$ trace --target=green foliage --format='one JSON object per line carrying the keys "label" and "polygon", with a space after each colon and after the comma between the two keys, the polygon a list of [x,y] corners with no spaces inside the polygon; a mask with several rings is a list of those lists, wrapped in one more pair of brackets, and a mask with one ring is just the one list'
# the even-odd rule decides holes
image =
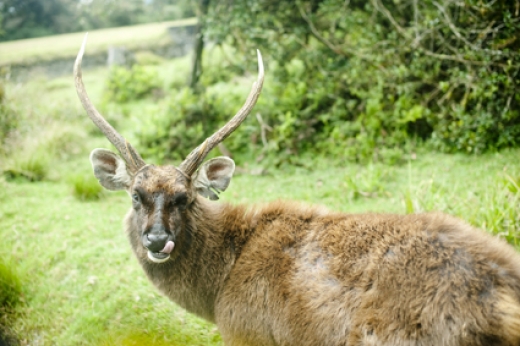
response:
{"label": "green foliage", "polygon": [[72,187],[72,192],[74,197],[80,200],[86,201],[91,200],[99,200],[103,195],[103,189],[92,173],[89,172],[88,174],[74,174],[69,176],[68,179],[69,183]]}
{"label": "green foliage", "polygon": [[414,213],[435,210],[443,210],[456,215],[464,215],[464,219],[473,224],[505,239],[510,243],[516,246],[520,246],[520,218],[518,212],[518,207],[520,200],[520,193],[517,182],[509,176],[505,175],[497,178],[489,186],[489,190],[482,194],[467,191],[462,197],[454,191],[452,186],[444,186],[436,180],[432,179],[422,182],[417,186],[410,187],[403,195],[403,199],[407,213]]}
{"label": "green foliage", "polygon": [[165,159],[179,160],[184,158],[187,154],[215,131],[218,122],[216,108],[212,98],[202,95],[198,95],[188,88],[184,88],[171,94],[166,103],[159,107],[150,109],[147,117],[141,120],[144,124],[135,132],[141,146],[140,152],[145,156],[151,156],[161,161]]}
{"label": "green foliage", "polygon": [[[70,13],[71,6],[67,6],[73,3],[69,0],[51,0],[43,2],[36,0],[5,0],[0,5],[0,22],[2,30],[0,37],[1,40],[10,39],[10,40],[49,35],[53,33],[52,27],[58,23],[53,22],[59,18],[66,18]],[[59,23],[63,26],[62,30],[72,29],[73,21],[66,23]]]}
{"label": "green foliage", "polygon": [[505,187],[512,193],[515,194],[520,193],[520,177],[513,177],[505,173],[503,182]]}
{"label": "green foliage", "polygon": [[20,279],[13,267],[13,264],[2,259],[0,259],[0,316],[2,316],[8,311],[12,310],[20,301],[22,290],[22,284]]}
{"label": "green foliage", "polygon": [[520,136],[520,98],[517,93],[520,69],[519,41],[520,25],[517,3],[505,0],[477,2],[472,0],[457,3],[447,0],[435,2],[397,1],[346,2],[339,0],[305,0],[293,2],[266,0],[248,1],[221,1],[212,3],[206,22],[207,35],[218,43],[229,43],[244,55],[258,47],[267,52],[268,70],[276,77],[268,81],[273,93],[266,90],[261,97],[267,102],[258,107],[267,123],[275,130],[268,132],[269,150],[288,157],[309,150],[357,161],[374,160],[398,162],[416,141],[430,140],[434,147],[444,151],[460,151],[475,153],[517,146]]}
{"label": "green foliage", "polygon": [[13,157],[7,169],[4,170],[4,176],[9,180],[27,180],[32,182],[43,181],[47,176],[51,166],[51,154],[40,150],[36,151],[19,154]]}
{"label": "green foliage", "polygon": [[15,320],[15,309],[23,301],[22,290],[22,282],[19,275],[15,269],[13,263],[4,259],[0,258],[0,345],[16,345],[15,339],[12,334],[11,328]]}
{"label": "green foliage", "polygon": [[[135,109],[131,112],[138,118],[133,128],[139,148],[139,152],[145,157],[152,157],[160,162],[169,161],[178,161],[184,159],[187,154],[231,119],[242,106],[247,96],[253,77],[246,78],[235,78],[225,83],[217,83],[196,92],[186,87],[171,90],[164,98],[154,105]],[[256,109],[233,134],[224,141],[225,146],[240,163],[241,158],[265,151],[261,139],[261,128],[256,116]],[[262,113],[269,105],[261,106],[269,97],[262,97],[258,105],[258,113]],[[266,146],[275,146],[275,142],[271,140]],[[276,163],[280,162],[282,158],[277,158]],[[275,130],[283,131],[281,128]]]}
{"label": "green foliage", "polygon": [[4,147],[4,142],[8,137],[11,132],[17,128],[18,124],[18,118],[16,112],[10,104],[4,103],[0,103],[0,147],[0,153]]}
{"label": "green foliage", "polygon": [[151,95],[155,91],[159,90],[161,85],[156,67],[136,64],[129,68],[118,66],[114,66],[111,68],[106,87],[107,91],[107,95],[106,96],[108,100],[121,103],[138,100]]}
{"label": "green foliage", "polygon": [[12,105],[10,100],[5,97],[5,90],[3,84],[0,84],[0,153],[4,152],[5,144],[5,140],[7,139],[11,132],[15,130],[18,126],[19,121],[19,117],[16,110],[14,105]]}
{"label": "green foliage", "polygon": [[194,16],[192,5],[189,0],[162,0],[146,1],[138,0],[116,1],[86,1],[66,0],[5,0],[0,3],[0,41],[14,40],[28,38],[111,27],[126,26],[136,24],[172,20]]}
{"label": "green foliage", "polygon": [[160,65],[158,64],[164,63],[164,58],[161,57],[157,55],[150,51],[139,51],[135,52],[133,57],[136,63],[140,65]]}
{"label": "green foliage", "polygon": [[355,175],[348,175],[345,179],[345,185],[349,198],[354,200],[360,198],[374,198],[383,196],[387,194],[386,188],[388,177],[383,167],[370,164],[366,168],[362,173],[358,173]]}

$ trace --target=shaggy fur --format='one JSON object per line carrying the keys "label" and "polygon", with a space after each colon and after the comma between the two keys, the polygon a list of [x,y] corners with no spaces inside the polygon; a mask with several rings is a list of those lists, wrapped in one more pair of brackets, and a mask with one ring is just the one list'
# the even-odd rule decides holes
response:
{"label": "shaggy fur", "polygon": [[[325,209],[280,201],[261,206],[248,207],[210,201],[194,194],[189,180],[172,167],[147,166],[134,177],[128,192],[138,189],[150,201],[139,208],[133,207],[125,218],[126,229],[135,255],[149,278],[163,294],[189,311],[217,324],[227,346],[447,345],[520,345],[520,257],[508,244],[447,215],[432,213],[412,215],[349,214],[330,212]],[[162,204],[160,218],[175,237],[175,248],[167,262],[159,264],[147,260],[147,251],[141,243],[142,234],[152,216],[157,220],[153,202],[159,194],[163,201],[174,200],[180,194],[187,195],[186,206]]]}

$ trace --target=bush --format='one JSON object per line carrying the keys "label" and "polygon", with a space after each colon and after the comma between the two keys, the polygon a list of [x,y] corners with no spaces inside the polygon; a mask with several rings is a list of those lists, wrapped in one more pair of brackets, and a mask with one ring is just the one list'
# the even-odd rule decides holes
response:
{"label": "bush", "polygon": [[2,259],[0,259],[0,345],[13,345],[17,344],[14,337],[12,335],[11,329],[15,307],[22,302],[22,285],[20,277],[13,268],[13,264]]}
{"label": "bush", "polygon": [[134,58],[137,64],[142,65],[159,65],[163,63],[165,58],[161,58],[163,57],[157,55],[150,51],[138,51],[134,53]]}
{"label": "bush", "polygon": [[21,280],[13,268],[11,263],[6,262],[0,258],[0,314],[3,315],[7,311],[12,310],[20,301],[22,290]]}
{"label": "bush", "polygon": [[211,99],[204,95],[197,95],[188,88],[184,88],[171,94],[166,103],[148,112],[150,116],[140,119],[143,123],[136,132],[140,145],[139,151],[145,156],[152,156],[160,161],[165,159],[176,160],[181,160],[193,149],[203,141],[214,129],[218,117]]}
{"label": "bush", "polygon": [[19,122],[19,117],[16,110],[9,100],[5,99],[5,92],[1,83],[0,86],[0,153],[3,153],[5,149],[5,142],[11,133],[13,131],[17,129]]}
{"label": "bush", "polygon": [[[207,38],[223,46],[234,45],[231,55],[224,49],[206,52],[213,59],[205,66],[198,95],[183,89],[178,95],[168,96],[166,102],[155,107],[155,114],[138,127],[137,135],[146,154],[165,159],[179,160],[231,117],[243,102],[256,64],[254,57],[255,47],[262,47],[267,74],[263,92],[255,109],[239,130],[224,142],[233,155],[247,154],[269,159],[272,164],[297,163],[303,155],[326,155],[340,160],[402,163],[418,144],[425,141],[438,150],[449,152],[481,153],[520,145],[520,97],[516,91],[519,86],[520,54],[515,54],[520,48],[520,15],[514,5],[506,0],[477,2],[470,0],[455,3],[451,0],[416,2],[409,0],[388,3],[379,1],[364,2],[335,0],[287,2],[253,0],[249,3],[224,1],[215,3],[205,21]],[[240,75],[241,71],[249,71],[247,82]]]}
{"label": "bush", "polygon": [[162,83],[155,67],[136,64],[129,68],[118,66],[113,66],[110,71],[106,88],[107,90],[107,99],[114,102],[121,103],[138,100],[151,95],[155,91],[160,90]]}
{"label": "bush", "polygon": [[206,21],[208,34],[216,43],[231,43],[243,56],[258,47],[269,54],[265,60],[271,62],[267,70],[276,77],[269,81],[273,93],[264,92],[261,99],[268,99],[261,110],[265,120],[274,129],[268,135],[271,151],[293,155],[304,151],[315,150],[357,161],[370,159],[395,161],[406,152],[406,148],[417,141],[428,140],[439,150],[477,153],[520,145],[520,97],[516,91],[519,87],[520,57],[517,53],[520,48],[520,14],[514,2],[499,0],[454,2],[450,0],[418,2],[409,0],[392,2],[374,1],[369,2],[330,0],[309,0],[296,3],[255,0],[246,3],[223,1],[214,4]]}
{"label": "bush", "polygon": [[41,150],[37,150],[24,154],[20,153],[13,157],[10,165],[4,171],[4,175],[7,179],[11,180],[24,179],[33,182],[44,180],[48,175],[51,164],[51,155]]}
{"label": "bush", "polygon": [[75,198],[85,201],[98,200],[103,196],[103,188],[92,174],[77,174],[69,176],[68,181],[72,188],[72,192]]}

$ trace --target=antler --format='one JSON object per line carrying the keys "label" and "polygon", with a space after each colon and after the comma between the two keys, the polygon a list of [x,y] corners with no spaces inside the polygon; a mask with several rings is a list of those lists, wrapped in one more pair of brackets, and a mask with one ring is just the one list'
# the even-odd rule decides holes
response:
{"label": "antler", "polygon": [[83,42],[74,64],[74,75],[77,94],[81,102],[89,117],[93,122],[116,148],[119,152],[126,163],[131,172],[135,172],[146,164],[137,152],[126,139],[119,134],[104,118],[98,111],[92,103],[89,98],[82,80],[82,73],[81,68],[82,58],[84,54],[88,33],[87,33],[84,38]]}
{"label": "antler", "polygon": [[263,85],[264,75],[264,70],[262,58],[260,51],[257,49],[258,65],[258,79],[253,84],[251,91],[242,107],[230,121],[191,152],[181,164],[179,168],[188,176],[190,176],[195,172],[209,152],[232,133],[245,119],[256,103],[260,94]]}

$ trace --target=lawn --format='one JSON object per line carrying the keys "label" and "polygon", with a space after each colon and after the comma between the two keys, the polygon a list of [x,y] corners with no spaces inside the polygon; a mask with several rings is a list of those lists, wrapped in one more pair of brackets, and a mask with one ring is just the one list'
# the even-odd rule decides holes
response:
{"label": "lawn", "polygon": [[[36,79],[22,85],[6,85],[7,103],[19,117],[18,138],[0,152],[0,170],[5,172],[0,179],[0,256],[19,277],[22,284],[21,302],[8,317],[12,330],[24,345],[156,345],[223,345],[216,327],[188,313],[157,293],[145,277],[133,255],[122,228],[122,219],[131,203],[125,192],[99,192],[87,158],[91,149],[110,146],[87,118],[77,99],[71,76],[52,80]],[[520,225],[519,189],[520,165],[520,150],[510,150],[478,156],[440,154],[421,147],[397,165],[338,163],[326,157],[311,158],[301,166],[264,167],[267,173],[263,175],[236,174],[229,188],[216,203],[264,203],[278,199],[297,200],[307,203],[324,205],[333,210],[348,212],[377,212],[406,213],[436,210],[450,213],[507,240],[518,248]],[[123,135],[129,134],[129,115],[121,115],[102,100],[107,69],[90,70],[84,77],[91,97],[116,123]],[[160,65],[166,81],[172,73],[179,79],[178,67],[187,65],[187,58]],[[44,180],[32,182],[17,171],[41,172]],[[72,40],[71,52],[78,49],[83,34]],[[144,100],[145,105],[162,101]],[[98,39],[89,37],[93,45]]]}
{"label": "lawn", "polygon": [[[37,38],[4,42],[0,43],[0,66],[12,64],[29,64],[36,61],[49,60],[60,58],[72,58],[77,54],[78,48],[78,42],[81,43],[85,33],[81,32]],[[144,47],[146,48],[165,40],[169,40],[167,30],[169,27],[190,25],[196,24],[196,18],[192,18],[182,20],[145,24],[126,27],[111,28],[89,31],[89,54],[106,51],[109,46],[124,46],[130,49]]]}

